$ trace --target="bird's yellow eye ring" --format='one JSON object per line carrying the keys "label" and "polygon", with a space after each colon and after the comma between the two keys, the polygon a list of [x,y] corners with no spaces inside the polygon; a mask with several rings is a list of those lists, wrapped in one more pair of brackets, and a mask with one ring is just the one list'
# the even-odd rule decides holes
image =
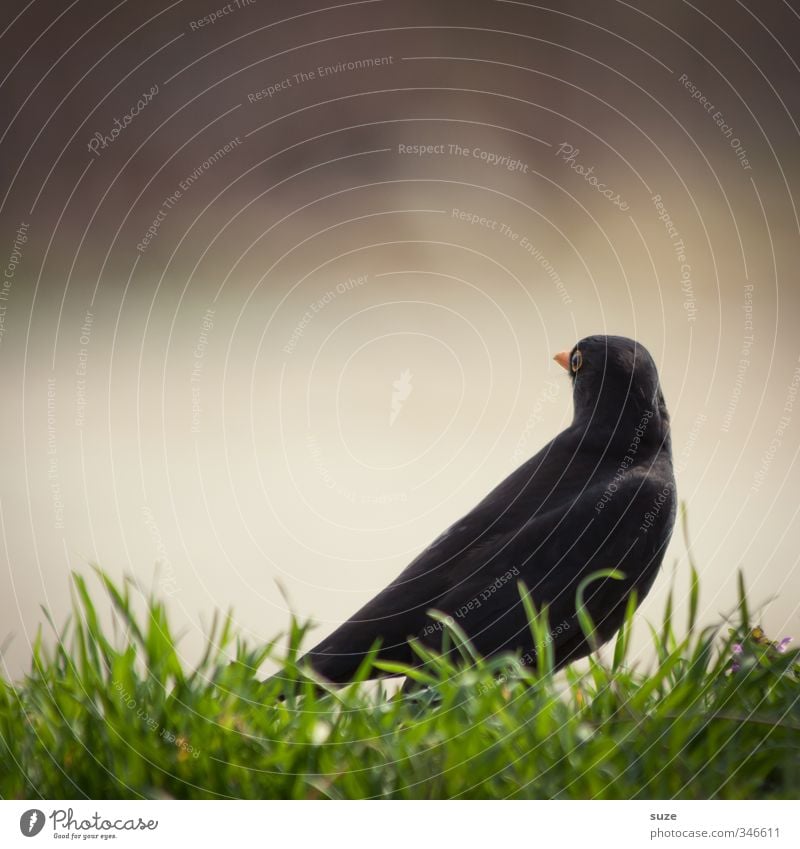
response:
{"label": "bird's yellow eye ring", "polygon": [[576,350],[572,355],[570,364],[572,372],[575,373],[581,368],[582,364],[582,355],[580,350]]}

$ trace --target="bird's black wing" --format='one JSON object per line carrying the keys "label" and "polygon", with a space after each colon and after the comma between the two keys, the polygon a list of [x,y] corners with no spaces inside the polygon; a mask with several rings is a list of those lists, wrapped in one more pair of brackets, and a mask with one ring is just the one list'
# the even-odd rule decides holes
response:
{"label": "bird's black wing", "polygon": [[[524,581],[538,607],[547,601],[557,657],[586,654],[575,610],[575,592],[581,580],[593,570],[616,568],[626,574],[626,582],[602,581],[587,590],[585,604],[604,641],[618,628],[629,592],[636,586],[640,599],[647,592],[663,555],[657,527],[640,534],[636,532],[648,505],[653,502],[662,484],[659,475],[630,470],[620,482],[612,500],[599,512],[594,508],[602,492],[601,482],[585,486],[576,493],[571,483],[564,487],[550,487],[549,492],[564,490],[574,493],[566,500],[540,495],[539,511],[526,518],[519,513],[530,505],[531,493],[521,500],[515,499],[508,480],[430,546],[386,588],[306,655],[316,671],[333,682],[348,681],[377,639],[382,643],[379,658],[411,664],[417,660],[406,641],[415,636],[436,647],[442,632],[427,614],[430,609],[440,610],[461,626],[482,654],[533,647],[516,582]],[[503,487],[503,498],[496,496]]]}
{"label": "bird's black wing", "polygon": [[[468,574],[482,551],[491,549],[500,538],[488,535],[471,544],[460,524],[453,528],[451,535],[441,537],[424,551],[389,585],[307,654],[305,658],[317,672],[329,680],[338,683],[350,680],[364,657],[378,640],[381,645],[379,658],[412,665],[416,658],[408,644],[409,637],[419,637],[430,622],[428,611],[438,606],[440,599],[458,583],[460,573]],[[451,557],[454,548],[459,550]]]}
{"label": "bird's black wing", "polygon": [[305,656],[317,672],[333,682],[348,681],[377,639],[382,643],[380,658],[405,663],[414,663],[415,657],[406,642],[410,636],[419,636],[430,622],[427,611],[436,607],[441,599],[483,566],[491,554],[532,515],[537,513],[559,489],[559,481],[564,475],[563,457],[570,446],[569,429],[560,435],[493,489],[481,502],[434,541],[388,586]]}
{"label": "bird's black wing", "polygon": [[[485,565],[473,561],[474,570],[437,601],[435,608],[459,625],[482,656],[521,649],[526,662],[533,662],[534,647],[518,584],[523,581],[538,610],[546,603],[549,610],[550,637],[559,667],[588,653],[589,649],[577,616],[576,595],[580,582],[595,571],[614,569],[625,575],[624,580],[603,577],[585,587],[584,605],[596,627],[597,643],[605,642],[620,628],[629,596],[635,588],[640,601],[649,591],[669,540],[674,519],[674,488],[659,474],[640,469],[624,475],[612,497],[599,512],[595,507],[603,490],[600,485],[587,490],[568,507],[536,516],[497,546]],[[659,517],[648,527],[644,527],[644,518],[654,503],[659,503]],[[439,633],[429,631],[424,641],[437,648],[442,644]]]}

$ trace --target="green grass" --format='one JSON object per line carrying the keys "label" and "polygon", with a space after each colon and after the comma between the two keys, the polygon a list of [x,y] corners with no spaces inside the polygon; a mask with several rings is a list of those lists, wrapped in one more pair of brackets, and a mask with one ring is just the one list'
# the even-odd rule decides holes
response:
{"label": "green grass", "polygon": [[[0,678],[0,795],[4,798],[368,798],[797,798],[800,788],[800,669],[797,652],[779,650],[751,622],[742,581],[735,622],[700,628],[697,623],[699,585],[694,565],[689,576],[689,620],[680,639],[675,634],[671,592],[660,628],[650,630],[658,661],[653,671],[639,672],[629,664],[630,619],[607,651],[608,664],[595,660],[554,676],[548,651],[546,612],[528,611],[540,649],[538,670],[523,667],[512,657],[480,660],[464,644],[462,665],[419,651],[425,663],[411,674],[425,687],[414,695],[389,694],[384,684],[355,683],[341,690],[318,688],[295,664],[307,625],[292,621],[282,680],[261,683],[258,669],[285,640],[254,648],[237,638],[229,618],[215,621],[203,660],[190,670],[181,660],[163,602],[150,596],[142,612],[127,580],[120,588],[98,570],[99,592],[113,608],[119,632],[113,636],[101,627],[96,604],[83,577],[74,575],[74,612],[67,627],[49,639],[37,638],[29,672],[18,684]],[[730,671],[735,643],[739,670]]]}

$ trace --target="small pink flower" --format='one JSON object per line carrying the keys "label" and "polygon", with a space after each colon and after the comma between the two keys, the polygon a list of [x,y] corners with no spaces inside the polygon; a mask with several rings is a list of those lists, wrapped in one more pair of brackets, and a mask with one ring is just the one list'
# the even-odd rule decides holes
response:
{"label": "small pink flower", "polygon": [[743,652],[743,648],[742,644],[738,643],[733,643],[731,650],[734,655],[741,655]]}
{"label": "small pink flower", "polygon": [[792,640],[792,636],[786,636],[780,640],[777,646],[777,651],[781,653],[785,653],[789,644]]}

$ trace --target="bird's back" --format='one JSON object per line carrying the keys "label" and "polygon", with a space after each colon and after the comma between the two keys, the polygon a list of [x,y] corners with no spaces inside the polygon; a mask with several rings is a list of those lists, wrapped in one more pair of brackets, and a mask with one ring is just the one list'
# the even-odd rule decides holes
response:
{"label": "bird's back", "polygon": [[[619,626],[629,592],[635,588],[642,599],[651,586],[671,532],[675,513],[674,482],[668,444],[644,453],[622,469],[616,441],[575,426],[564,431],[498,485],[468,513],[432,542],[393,582],[306,655],[317,672],[333,682],[348,681],[376,640],[381,640],[380,658],[412,664],[416,659],[407,642],[413,636],[435,648],[441,647],[442,630],[427,614],[433,608],[453,618],[484,656],[515,649],[530,657],[533,648],[518,588],[520,580],[528,587],[537,606],[548,602],[556,658],[561,664],[589,652],[575,613],[575,592],[580,581],[593,570],[614,568],[627,573],[624,585],[604,582],[587,593],[586,604],[604,642]],[[647,528],[644,516],[660,500],[659,512]],[[598,439],[604,440],[605,450],[598,450]]]}

